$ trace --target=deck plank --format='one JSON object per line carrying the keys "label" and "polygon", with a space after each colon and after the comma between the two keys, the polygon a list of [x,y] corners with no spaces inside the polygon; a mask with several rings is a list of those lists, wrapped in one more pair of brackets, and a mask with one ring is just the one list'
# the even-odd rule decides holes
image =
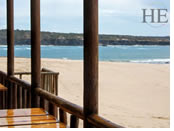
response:
{"label": "deck plank", "polygon": [[7,126],[12,126],[25,125],[40,124],[44,124],[55,123],[59,122],[55,119],[56,118],[50,115],[45,115],[47,116],[38,116],[22,117],[14,117],[4,118],[0,118],[0,127]]}
{"label": "deck plank", "polygon": [[67,128],[66,124],[60,122],[53,116],[48,114],[47,112],[40,108],[29,108],[25,109],[14,109],[4,110],[0,110],[0,128]]}
{"label": "deck plank", "polygon": [[9,117],[15,117],[30,116],[35,116],[46,115],[47,114],[43,109],[39,108],[30,108],[32,109],[28,108],[30,109],[14,109],[4,110],[0,110],[0,118]]}
{"label": "deck plank", "polygon": [[66,125],[62,123],[52,123],[50,124],[41,124],[33,125],[29,125],[15,126],[7,126],[1,128],[66,128]]}

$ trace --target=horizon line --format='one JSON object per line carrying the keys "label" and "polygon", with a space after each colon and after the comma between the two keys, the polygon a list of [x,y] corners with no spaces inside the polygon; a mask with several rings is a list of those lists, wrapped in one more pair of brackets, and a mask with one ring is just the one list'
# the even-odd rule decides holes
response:
{"label": "horizon line", "polygon": [[[99,35],[106,35],[119,36],[129,36],[138,37],[136,36],[141,37],[170,37],[170,33],[169,35],[148,35],[150,36],[144,35],[137,35],[123,34],[112,34],[108,33],[102,34],[104,33],[99,33]],[[80,32],[62,32],[48,31],[42,30],[39,32],[43,33],[41,32],[55,33],[69,34],[83,34],[83,32],[79,33]],[[29,31],[30,33],[30,30],[26,29],[14,29],[15,32],[16,30],[23,31]],[[1,30],[8,30],[6,29],[0,29]]]}

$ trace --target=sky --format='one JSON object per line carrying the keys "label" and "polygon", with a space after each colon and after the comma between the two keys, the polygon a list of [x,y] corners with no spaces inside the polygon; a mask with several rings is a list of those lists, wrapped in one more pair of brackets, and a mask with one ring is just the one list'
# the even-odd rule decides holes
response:
{"label": "sky", "polygon": [[[148,36],[166,36],[170,35],[170,0],[99,0],[99,34],[110,34],[125,35]],[[73,33],[83,33],[83,0],[41,0],[41,30],[44,31],[56,32]],[[14,12],[15,29],[30,30],[30,0],[14,0],[14,8],[15,14]],[[154,24],[150,23],[142,23],[143,19],[143,13],[142,9],[147,9],[147,15],[151,9],[167,9],[168,11],[167,15],[168,23],[164,24],[160,24],[158,23]],[[6,0],[0,0],[0,29],[6,29]],[[156,15],[157,11],[155,14]]]}

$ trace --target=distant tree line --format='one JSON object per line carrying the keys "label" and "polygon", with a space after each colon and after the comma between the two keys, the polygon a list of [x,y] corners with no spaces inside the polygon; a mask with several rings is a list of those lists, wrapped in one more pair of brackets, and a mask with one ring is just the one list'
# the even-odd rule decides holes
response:
{"label": "distant tree line", "polygon": [[[170,45],[170,38],[169,36],[161,37],[143,36],[139,36],[121,35],[105,35],[101,34],[100,36],[99,34],[99,44],[104,46],[111,45]],[[67,46],[69,45],[74,46],[79,45],[83,45],[83,34],[73,33],[65,33],[47,32],[41,32],[41,44],[44,45],[62,45]],[[18,45],[30,45],[30,31],[22,30],[15,30],[15,44]],[[7,44],[6,37],[6,30],[0,30],[0,45],[4,45]]]}

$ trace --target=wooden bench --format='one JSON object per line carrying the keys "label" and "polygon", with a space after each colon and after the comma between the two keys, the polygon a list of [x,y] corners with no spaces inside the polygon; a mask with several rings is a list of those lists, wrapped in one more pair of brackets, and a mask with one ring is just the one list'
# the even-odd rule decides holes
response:
{"label": "wooden bench", "polygon": [[50,115],[42,109],[40,108],[32,108],[30,109],[14,109],[4,110],[0,110],[0,128],[66,128],[66,125],[62,123],[59,122],[54,116]]}
{"label": "wooden bench", "polygon": [[0,85],[0,109],[5,109],[6,107],[6,100],[7,92],[8,88],[7,88],[1,84]]}

